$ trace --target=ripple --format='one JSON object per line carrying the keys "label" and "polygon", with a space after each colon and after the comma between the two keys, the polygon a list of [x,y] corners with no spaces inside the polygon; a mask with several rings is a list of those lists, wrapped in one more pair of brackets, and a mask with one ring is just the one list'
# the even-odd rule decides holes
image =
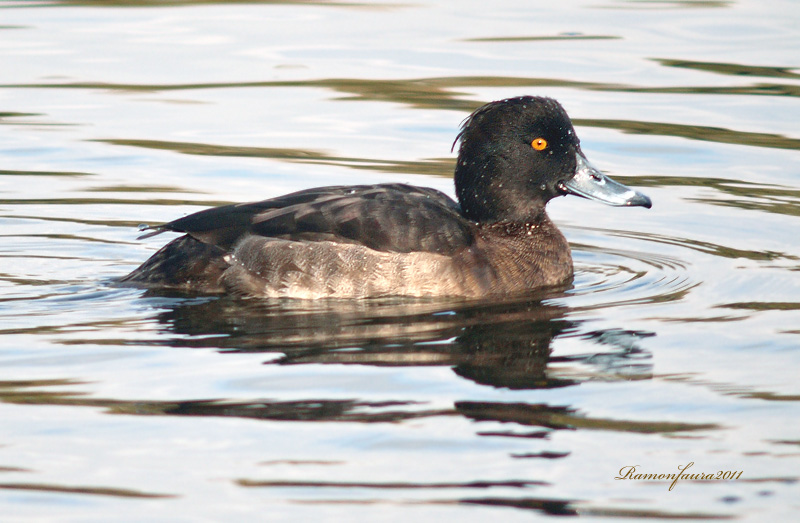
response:
{"label": "ripple", "polygon": [[575,278],[574,289],[566,293],[574,297],[581,298],[575,309],[580,310],[592,310],[602,308],[636,304],[669,302],[682,299],[692,289],[701,283],[692,279],[685,262],[677,258],[651,252],[616,249],[586,245],[573,245],[573,255],[575,266]]}

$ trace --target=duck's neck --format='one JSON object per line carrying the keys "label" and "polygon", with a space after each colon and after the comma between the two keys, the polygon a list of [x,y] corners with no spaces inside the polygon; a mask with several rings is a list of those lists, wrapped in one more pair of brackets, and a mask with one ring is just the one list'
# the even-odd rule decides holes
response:
{"label": "duck's neck", "polygon": [[487,231],[491,230],[495,233],[507,236],[521,237],[537,235],[548,235],[554,232],[561,235],[557,228],[552,222],[543,210],[540,214],[524,221],[500,221],[487,223],[485,222],[478,222],[479,228]]}
{"label": "duck's neck", "polygon": [[471,161],[461,159],[469,156],[462,152],[457,163],[454,177],[456,193],[463,215],[469,220],[483,224],[501,223],[502,222],[523,224],[536,222],[547,219],[545,211],[546,198],[535,188],[529,187],[529,181],[523,177],[502,176],[498,174],[514,168],[510,165],[504,165],[505,159],[501,158],[484,156],[485,160]]}
{"label": "duck's neck", "polygon": [[499,288],[507,289],[511,292],[548,286],[557,286],[566,284],[572,279],[573,267],[569,244],[564,236],[544,213],[538,222],[519,223],[515,222],[499,222],[478,225],[479,234],[475,249],[469,250],[479,255],[479,261],[492,269],[488,272],[495,278],[490,285]]}

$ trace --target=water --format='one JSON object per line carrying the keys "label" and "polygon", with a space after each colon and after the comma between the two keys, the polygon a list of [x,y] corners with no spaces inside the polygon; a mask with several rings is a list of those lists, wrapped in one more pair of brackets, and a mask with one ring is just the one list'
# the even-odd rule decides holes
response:
{"label": "water", "polygon": [[[565,514],[594,518],[733,518],[756,521],[796,519],[798,510],[800,322],[800,212],[798,10],[794,1],[590,1],[581,3],[481,2],[108,2],[0,1],[0,315],[0,510],[4,520],[135,521],[256,520],[519,520]],[[452,192],[450,145],[464,116],[483,102],[523,93],[559,98],[574,119],[585,153],[596,166],[653,197],[653,209],[615,209],[569,197],[550,203],[550,214],[571,242],[577,271],[573,290],[499,302],[420,301],[336,302],[249,301],[152,293],[115,287],[114,280],[133,269],[166,241],[163,235],[138,242],[137,225],[163,222],[216,204],[261,199],[317,185],[403,181]],[[689,481],[618,479],[633,465],[639,474],[735,472],[738,479]]]}

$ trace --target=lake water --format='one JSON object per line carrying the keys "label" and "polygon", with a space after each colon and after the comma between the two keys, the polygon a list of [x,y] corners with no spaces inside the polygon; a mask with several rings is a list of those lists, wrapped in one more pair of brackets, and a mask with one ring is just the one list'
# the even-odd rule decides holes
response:
{"label": "lake water", "polygon": [[[338,521],[518,521],[567,515],[595,518],[797,520],[800,509],[800,225],[800,6],[793,0],[669,0],[336,2],[86,1],[0,1],[0,511],[3,521],[138,521],[257,520]],[[145,292],[113,284],[170,239],[164,235],[138,241],[138,225],[164,222],[221,203],[258,200],[317,185],[406,181],[452,193],[453,142],[461,120],[485,101],[523,94],[558,98],[573,118],[586,155],[596,166],[653,198],[653,209],[618,209],[575,198],[559,198],[548,209],[572,245],[577,270],[573,289],[500,303],[446,300],[350,302],[259,301]],[[679,471],[721,479],[666,479]]]}

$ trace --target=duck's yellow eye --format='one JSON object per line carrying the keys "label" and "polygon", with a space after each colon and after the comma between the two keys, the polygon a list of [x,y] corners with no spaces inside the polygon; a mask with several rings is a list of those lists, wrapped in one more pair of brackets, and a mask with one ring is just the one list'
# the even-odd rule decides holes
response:
{"label": "duck's yellow eye", "polygon": [[540,137],[535,139],[531,142],[532,147],[537,151],[541,151],[547,148],[548,144],[548,143],[545,139]]}

